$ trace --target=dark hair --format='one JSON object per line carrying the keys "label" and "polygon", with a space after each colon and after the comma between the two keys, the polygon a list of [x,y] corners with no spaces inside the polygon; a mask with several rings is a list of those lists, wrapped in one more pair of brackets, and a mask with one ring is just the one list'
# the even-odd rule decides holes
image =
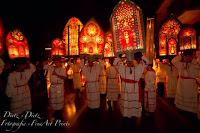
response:
{"label": "dark hair", "polygon": [[189,50],[185,50],[183,51],[184,55],[193,55],[193,50],[191,49],[187,49]]}

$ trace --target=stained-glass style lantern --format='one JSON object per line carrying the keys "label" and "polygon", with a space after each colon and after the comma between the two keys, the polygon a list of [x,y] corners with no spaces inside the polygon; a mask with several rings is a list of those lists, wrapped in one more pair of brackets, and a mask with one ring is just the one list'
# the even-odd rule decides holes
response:
{"label": "stained-glass style lantern", "polygon": [[6,44],[8,51],[9,57],[12,59],[19,57],[29,57],[29,47],[26,37],[22,34],[23,33],[19,31],[21,30],[15,29],[17,30],[10,31],[7,36],[6,39]]}
{"label": "stained-glass style lantern", "polygon": [[180,50],[193,49],[197,49],[197,43],[196,39],[197,40],[196,36],[196,32],[194,28],[188,25],[185,25],[181,31],[180,30],[179,38],[179,42]]}
{"label": "stained-glass style lantern", "polygon": [[[78,39],[79,35],[79,30],[80,32],[83,27],[83,25],[79,19],[75,17],[71,17],[73,18],[69,19],[64,29],[63,34],[63,40],[65,44],[65,47],[66,55],[68,55],[68,33],[69,33],[69,51],[70,55],[79,55]],[[68,32],[68,28],[69,28],[69,32]]]}
{"label": "stained-glass style lantern", "polygon": [[102,55],[104,50],[105,42],[105,36],[103,31],[99,25],[95,20],[94,17],[87,22],[83,28],[80,33],[79,40],[80,55],[81,54],[87,54]]}
{"label": "stained-glass style lantern", "polygon": [[126,51],[136,51],[140,50],[141,52],[145,52],[145,43],[146,45],[145,38],[145,33],[144,29],[143,16],[142,11],[136,4],[129,0],[121,0],[115,7],[111,16],[110,20],[112,28],[113,37],[113,41],[114,45],[115,53],[122,53]]}
{"label": "stained-glass style lantern", "polygon": [[114,55],[113,47],[112,38],[112,34],[110,30],[109,32],[105,33],[106,40],[105,44],[104,53],[104,57],[113,57]]}
{"label": "stained-glass style lantern", "polygon": [[52,43],[52,47],[51,54],[52,56],[57,55],[64,56],[64,47],[65,49],[63,42],[58,38],[57,38],[53,40]]}
{"label": "stained-glass style lantern", "polygon": [[160,56],[177,55],[178,51],[177,52],[178,36],[181,29],[181,24],[176,18],[172,17],[170,17],[162,26],[159,33],[159,56]]}

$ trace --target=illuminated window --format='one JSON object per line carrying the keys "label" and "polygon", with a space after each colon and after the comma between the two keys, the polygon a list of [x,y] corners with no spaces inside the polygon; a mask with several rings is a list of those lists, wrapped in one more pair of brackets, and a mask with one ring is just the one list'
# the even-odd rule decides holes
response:
{"label": "illuminated window", "polygon": [[197,49],[196,33],[195,29],[192,27],[188,25],[186,27],[185,25],[181,31],[180,30],[179,40],[180,50],[193,49]]}
{"label": "illuminated window", "polygon": [[64,51],[66,51],[66,55],[68,55],[68,25],[69,27],[69,49],[70,55],[79,55],[78,40],[79,32],[79,30],[80,32],[83,27],[83,25],[79,19],[75,17],[73,17],[70,19],[69,20],[66,25],[63,32],[63,42],[64,40],[66,50]]}
{"label": "illuminated window", "polygon": [[10,31],[7,36],[6,39],[6,45],[8,49],[8,53],[10,58],[13,59],[19,57],[29,57],[29,48],[28,43],[26,37],[19,31],[21,30],[15,29],[17,30],[13,30],[12,32]]}
{"label": "illuminated window", "polygon": [[125,51],[132,50],[144,49],[145,42],[144,37],[144,27],[143,20],[142,11],[136,4],[129,0],[121,0],[115,7],[111,16],[111,23],[112,27],[113,37],[115,52],[121,52]]}
{"label": "illuminated window", "polygon": [[175,39],[175,37],[174,39],[173,37],[169,39],[168,44],[168,55],[177,55],[177,43]]}
{"label": "illuminated window", "polygon": [[[159,56],[176,55],[177,55],[177,48],[178,36],[181,29],[181,25],[179,21],[175,18],[174,17],[170,17],[162,26],[159,33]],[[167,48],[168,45],[168,50]]]}
{"label": "illuminated window", "polygon": [[102,30],[96,21],[93,18],[91,19],[87,22],[83,28],[80,33],[79,40],[79,44],[80,54],[91,54],[102,55],[103,53],[105,42],[105,38],[103,30]]}
{"label": "illuminated window", "polygon": [[112,36],[111,31],[107,32],[105,35],[106,39],[104,51],[104,57],[113,57],[114,55],[113,47],[112,44],[113,46],[112,40]]}

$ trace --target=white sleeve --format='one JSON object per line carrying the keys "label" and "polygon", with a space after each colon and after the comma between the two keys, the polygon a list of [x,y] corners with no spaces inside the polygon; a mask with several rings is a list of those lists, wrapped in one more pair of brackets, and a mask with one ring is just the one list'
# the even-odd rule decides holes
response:
{"label": "white sleeve", "polygon": [[181,62],[182,57],[180,56],[182,55],[177,55],[179,56],[174,57],[171,62],[173,63],[175,67],[179,70],[182,69],[183,62]]}
{"label": "white sleeve", "polygon": [[27,76],[28,80],[35,71],[36,71],[36,67],[31,63],[29,64],[30,66],[30,68],[25,70],[25,75]]}
{"label": "white sleeve", "polygon": [[125,66],[124,66],[119,63],[120,59],[121,58],[116,58],[113,63],[113,64],[116,68],[120,74],[121,76],[123,72],[123,69],[125,69]]}
{"label": "white sleeve", "polygon": [[48,70],[50,66],[51,65],[47,64],[45,65],[44,65],[43,69],[46,70]]}
{"label": "white sleeve", "polygon": [[10,73],[7,80],[8,80],[7,83],[6,89],[6,93],[8,97],[12,97],[14,94],[13,95],[14,91],[14,87],[13,80],[13,75],[14,74]]}

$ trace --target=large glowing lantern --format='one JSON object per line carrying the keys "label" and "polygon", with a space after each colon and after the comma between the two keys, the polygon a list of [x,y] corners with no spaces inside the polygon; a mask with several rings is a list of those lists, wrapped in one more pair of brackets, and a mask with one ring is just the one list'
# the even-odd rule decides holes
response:
{"label": "large glowing lantern", "polygon": [[178,53],[177,47],[178,43],[178,36],[181,29],[181,24],[177,19],[172,16],[171,16],[162,26],[159,32],[159,56],[160,56],[177,55]]}
{"label": "large glowing lantern", "polygon": [[83,28],[80,33],[79,40],[80,54],[90,54],[99,55],[101,56],[103,54],[105,42],[105,38],[104,33],[100,26],[99,25],[95,20],[93,17],[92,19],[91,19],[87,22]]}
{"label": "large glowing lantern", "polygon": [[58,38],[57,38],[53,40],[52,43],[52,47],[51,54],[52,56],[57,55],[65,56],[64,55],[64,45],[62,41]]}
{"label": "large glowing lantern", "polygon": [[185,25],[180,32],[179,37],[179,42],[180,50],[193,49],[197,49],[197,42],[196,33],[195,29],[191,26],[187,25]]}
{"label": "large glowing lantern", "polygon": [[[69,51],[70,55],[79,55],[78,39],[79,35],[79,30],[80,32],[83,27],[83,25],[79,19],[75,17],[71,17],[73,18],[69,19],[64,29],[63,34],[63,40],[65,44],[65,47],[66,55],[68,55],[68,40],[69,42]],[[69,33],[69,41],[68,38],[68,34]],[[68,32],[68,28],[69,28],[69,32]]]}
{"label": "large glowing lantern", "polygon": [[112,34],[110,30],[109,32],[105,33],[106,40],[105,44],[104,53],[104,57],[113,57],[114,55],[113,47],[112,38]]}
{"label": "large glowing lantern", "polygon": [[129,0],[121,0],[115,7],[111,16],[110,20],[112,28],[113,37],[113,41],[114,45],[115,53],[122,53],[126,51],[138,51],[145,52],[145,33],[144,29],[143,16],[142,11],[136,4]]}
{"label": "large glowing lantern", "polygon": [[6,39],[6,44],[8,51],[9,57],[12,59],[19,57],[29,57],[29,47],[26,37],[22,34],[23,33],[19,31],[21,30],[15,29],[17,30],[10,31],[7,36]]}

